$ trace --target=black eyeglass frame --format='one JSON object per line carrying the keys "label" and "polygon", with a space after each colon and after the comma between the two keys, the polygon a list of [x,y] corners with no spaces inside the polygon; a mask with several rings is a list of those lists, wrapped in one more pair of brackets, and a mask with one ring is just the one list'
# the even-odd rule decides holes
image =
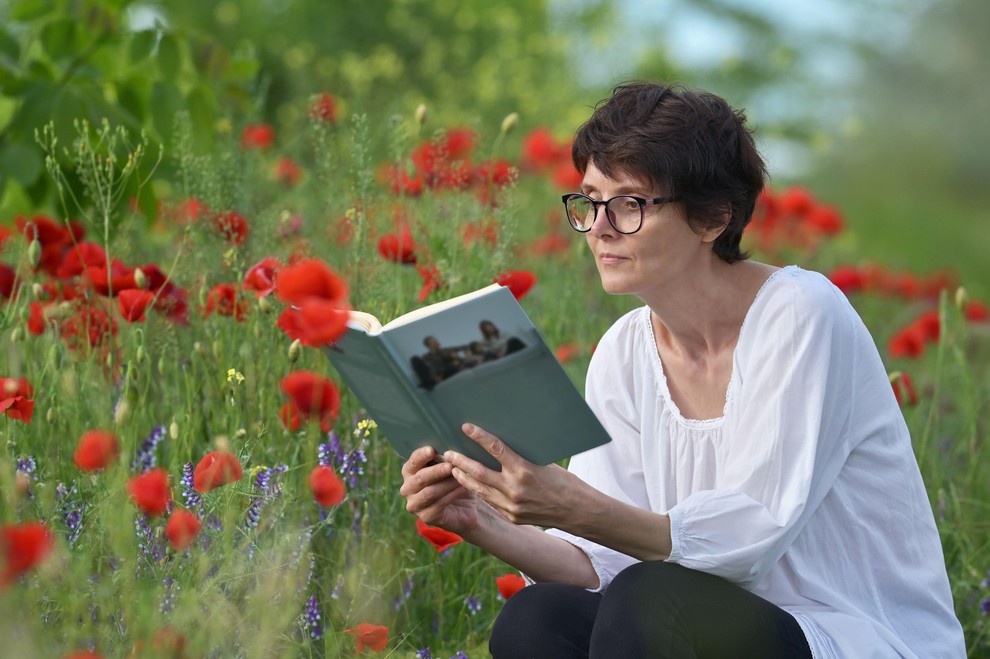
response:
{"label": "black eyeglass frame", "polygon": [[[581,193],[569,193],[562,195],[561,200],[565,207],[565,213],[570,227],[579,233],[588,233],[594,225],[594,221],[586,230],[574,225],[568,212],[568,201],[575,198],[583,198],[593,205],[594,219],[597,220],[599,208],[604,206],[606,210],[605,216],[612,228],[619,233],[626,235],[634,234],[642,228],[644,217],[644,207],[676,202],[681,200],[673,196],[652,198],[644,198],[633,195],[618,195],[606,200],[596,200]],[[638,203],[640,212],[640,220],[636,229],[627,232],[619,229],[616,225],[608,211],[608,204],[615,199],[633,199]]]}

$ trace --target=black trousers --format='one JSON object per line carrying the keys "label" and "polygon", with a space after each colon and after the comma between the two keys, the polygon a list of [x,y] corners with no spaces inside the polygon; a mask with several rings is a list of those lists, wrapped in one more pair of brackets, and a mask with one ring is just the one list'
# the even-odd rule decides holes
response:
{"label": "black trousers", "polygon": [[642,562],[619,573],[603,594],[564,584],[540,583],[521,589],[506,602],[493,627],[489,647],[494,659],[562,659],[577,657],[630,659],[651,658],[706,658],[811,659],[811,653],[806,639],[795,619],[783,609],[719,577],[663,562]]}

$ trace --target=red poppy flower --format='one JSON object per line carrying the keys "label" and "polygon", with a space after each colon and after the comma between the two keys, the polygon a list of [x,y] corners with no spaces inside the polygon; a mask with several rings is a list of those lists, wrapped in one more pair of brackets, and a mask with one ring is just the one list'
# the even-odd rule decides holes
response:
{"label": "red poppy flower", "polygon": [[215,214],[212,218],[211,223],[215,230],[229,243],[239,245],[244,243],[249,233],[249,227],[246,218],[238,212],[231,210]]}
{"label": "red poppy flower", "polygon": [[0,263],[0,296],[9,300],[13,295],[14,291],[14,285],[17,277],[15,268],[5,263]]}
{"label": "red poppy flower", "polygon": [[523,139],[522,150],[522,160],[525,168],[538,171],[545,171],[558,162],[562,155],[562,150],[548,128],[540,127],[533,130]]}
{"label": "red poppy flower", "polygon": [[87,304],[78,308],[75,314],[68,318],[62,326],[63,337],[67,339],[70,347],[74,349],[80,349],[84,346],[95,347],[101,345],[107,336],[116,336],[118,329],[117,320],[101,309],[91,304]]}
{"label": "red poppy flower", "polygon": [[54,547],[54,537],[44,524],[37,522],[28,522],[21,524],[9,524],[0,526],[0,564],[0,589],[8,586],[14,579],[39,565],[48,555]]}
{"label": "red poppy flower", "polygon": [[555,353],[556,359],[562,364],[567,364],[580,354],[581,350],[580,346],[576,343],[572,342],[568,342],[560,345],[556,348]]}
{"label": "red poppy flower", "polygon": [[191,544],[198,534],[201,527],[201,522],[194,514],[187,510],[179,508],[173,511],[167,522],[165,530],[165,534],[170,543],[177,551],[181,551]]}
{"label": "red poppy flower", "polygon": [[320,420],[327,430],[339,413],[340,395],[339,390],[331,380],[311,372],[302,370],[290,373],[281,379],[280,388],[296,406],[300,413],[306,417]]}
{"label": "red poppy flower", "polygon": [[100,471],[104,469],[114,460],[118,457],[120,449],[118,441],[114,434],[100,430],[91,430],[84,433],[79,440],[73,459],[75,466],[83,471],[90,472]]}
{"label": "red poppy flower", "polygon": [[253,123],[244,127],[241,137],[241,146],[245,149],[259,149],[264,150],[269,148],[273,145],[275,137],[274,129],[270,125],[263,123]]}
{"label": "red poppy flower", "polygon": [[434,265],[427,266],[419,265],[417,270],[423,280],[420,290],[417,296],[417,302],[423,302],[435,290],[439,289],[443,284],[442,276],[438,268]]}
{"label": "red poppy flower", "polygon": [[337,101],[335,97],[329,93],[325,92],[312,98],[309,105],[309,117],[325,123],[334,124],[337,118]]}
{"label": "red poppy flower", "polygon": [[438,552],[440,552],[463,541],[463,539],[458,535],[438,527],[429,526],[417,517],[416,524],[417,533],[431,543]]}
{"label": "red poppy flower", "polygon": [[209,453],[201,459],[194,471],[194,487],[196,491],[204,493],[226,484],[240,480],[242,476],[242,468],[238,459],[233,453],[223,450],[217,450]]}
{"label": "red poppy flower", "polygon": [[895,397],[899,405],[904,405],[915,406],[918,402],[918,396],[909,375],[904,372],[900,372],[897,376],[892,379],[891,383]]}
{"label": "red poppy flower", "polygon": [[916,358],[923,354],[925,347],[925,335],[923,330],[916,324],[911,324],[897,332],[891,339],[888,346],[889,351],[892,357],[899,358]]}
{"label": "red poppy flower", "polygon": [[55,275],[60,279],[67,279],[81,274],[91,267],[106,267],[106,256],[105,251],[101,245],[90,242],[82,242],[73,246],[65,253]]}
{"label": "red poppy flower", "polygon": [[844,221],[842,215],[834,207],[822,205],[818,205],[804,216],[804,220],[808,226],[818,232],[828,236],[832,236],[841,232],[844,227]]}
{"label": "red poppy flower", "polygon": [[280,315],[277,324],[291,339],[299,339],[304,345],[317,346],[332,342],[344,333],[348,319],[347,286],[333,271],[317,259],[303,259],[292,265],[284,268],[279,273],[276,288],[276,294],[280,300],[293,306]]}
{"label": "red poppy flower", "polygon": [[282,266],[281,262],[275,257],[266,257],[251,267],[247,272],[243,281],[244,287],[250,290],[256,291],[256,297],[260,298],[266,296],[274,290],[276,285],[275,280],[276,274]]}
{"label": "red poppy flower", "polygon": [[479,163],[474,170],[474,179],[478,182],[484,184],[492,184],[498,186],[504,186],[512,183],[516,176],[515,170],[509,162],[502,160],[492,160]]}
{"label": "red poppy flower", "polygon": [[508,599],[517,592],[526,586],[525,579],[518,574],[512,573],[500,576],[496,578],[496,584],[500,594],[504,599]]}
{"label": "red poppy flower", "polygon": [[340,504],[343,500],[346,493],[344,485],[336,473],[331,467],[324,465],[319,465],[312,470],[308,479],[308,483],[315,501],[323,507],[331,507]]}
{"label": "red poppy flower", "polygon": [[36,215],[28,219],[20,215],[14,219],[18,229],[29,243],[37,239],[41,249],[40,259],[35,269],[56,276],[58,268],[62,262],[63,254],[74,244],[82,241],[85,235],[85,228],[76,222],[71,222],[68,227],[49,218],[41,215]]}
{"label": "red poppy flower", "polygon": [[356,629],[346,629],[344,633],[350,633],[355,637],[357,646],[355,650],[359,653],[363,651],[366,646],[376,652],[380,652],[387,646],[389,629],[385,626],[374,625],[367,623],[359,623]]}
{"label": "red poppy flower", "polygon": [[105,263],[100,266],[90,266],[86,268],[83,274],[96,292],[105,296],[116,296],[123,290],[137,288],[134,276],[135,269],[124,264],[117,259],[111,261],[109,272]]}
{"label": "red poppy flower", "polygon": [[280,407],[279,417],[282,422],[284,427],[291,432],[297,431],[302,425],[302,416],[298,407],[294,402],[290,401]]}
{"label": "red poppy flower", "polygon": [[557,188],[564,191],[570,191],[579,188],[583,180],[583,176],[570,161],[562,161],[554,167],[552,174],[552,181]]}
{"label": "red poppy flower", "polygon": [[208,291],[206,303],[203,312],[207,318],[214,313],[226,316],[233,316],[238,322],[243,321],[248,310],[247,304],[243,299],[239,299],[239,288],[233,284],[216,284]]}
{"label": "red poppy flower", "polygon": [[966,303],[963,311],[965,319],[972,322],[983,322],[990,319],[990,310],[985,303],[973,300]]}
{"label": "red poppy flower", "polygon": [[811,212],[815,207],[816,203],[815,199],[808,189],[800,186],[792,186],[782,192],[777,198],[779,213],[786,215],[805,215]]}
{"label": "red poppy flower", "polygon": [[529,249],[532,254],[536,256],[546,256],[566,253],[572,246],[572,241],[562,235],[558,232],[551,231],[537,238],[529,245]]}
{"label": "red poppy flower", "polygon": [[459,128],[451,128],[446,131],[440,143],[441,149],[445,157],[449,160],[463,160],[469,157],[474,146],[476,139],[475,133],[471,129],[457,127]]}
{"label": "red poppy flower", "polygon": [[206,217],[210,215],[210,210],[206,204],[200,200],[194,197],[190,197],[169,210],[166,215],[180,224],[187,224]]}
{"label": "red poppy flower", "polygon": [[940,318],[938,312],[934,310],[929,310],[922,313],[914,322],[920,332],[927,341],[937,342],[940,336],[941,330]]}
{"label": "red poppy flower", "polygon": [[518,300],[523,298],[536,283],[536,276],[532,273],[528,271],[508,271],[495,278],[494,282],[509,288],[514,297]]}
{"label": "red poppy flower", "polygon": [[302,169],[291,157],[282,157],[274,164],[273,174],[275,181],[285,184],[290,187],[296,186],[299,182],[302,176]]}
{"label": "red poppy flower", "polygon": [[0,412],[12,419],[21,421],[25,423],[30,423],[34,410],[33,388],[26,379],[0,378]]}
{"label": "red poppy flower", "polygon": [[286,303],[298,306],[308,302],[312,297],[334,303],[341,307],[346,307],[348,291],[344,281],[322,262],[316,259],[304,259],[285,267],[279,273],[276,289],[276,293],[279,299]]}
{"label": "red poppy flower", "polygon": [[378,253],[388,260],[402,264],[411,265],[417,263],[417,253],[418,247],[415,242],[408,227],[404,227],[399,231],[385,234],[381,236],[377,244]]}
{"label": "red poppy flower", "polygon": [[481,242],[493,248],[497,246],[497,234],[495,225],[493,221],[488,221],[484,222],[473,222],[465,225],[463,235],[463,243],[465,247],[469,247],[475,243]]}
{"label": "red poppy flower", "polygon": [[865,286],[866,278],[860,270],[851,266],[841,266],[834,269],[828,276],[829,280],[846,295],[862,290]]}
{"label": "red poppy flower", "polygon": [[130,479],[128,486],[128,491],[133,501],[147,516],[159,516],[165,514],[168,506],[172,499],[168,474],[163,468],[154,468]]}
{"label": "red poppy flower", "polygon": [[145,310],[154,298],[154,294],[150,291],[139,289],[128,289],[120,292],[118,296],[118,303],[121,314],[126,321],[131,322],[141,322],[145,320]]}
{"label": "red poppy flower", "polygon": [[163,627],[155,632],[150,639],[138,639],[134,644],[129,659],[137,659],[141,657],[158,657],[176,659],[185,659],[187,640],[183,634],[170,627]]}

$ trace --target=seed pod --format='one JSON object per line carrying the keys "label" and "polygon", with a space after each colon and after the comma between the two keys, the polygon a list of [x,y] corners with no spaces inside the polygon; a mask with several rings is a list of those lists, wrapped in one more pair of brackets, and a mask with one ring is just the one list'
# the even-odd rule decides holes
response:
{"label": "seed pod", "polygon": [[423,126],[427,120],[428,114],[428,109],[426,105],[421,103],[417,107],[415,111],[414,116],[416,122],[419,126]]}
{"label": "seed pod", "polygon": [[179,427],[176,421],[173,420],[169,427],[169,434],[170,438],[174,440],[178,439],[179,435]]}
{"label": "seed pod", "polygon": [[298,359],[301,353],[301,342],[298,338],[290,344],[288,351],[288,358],[291,363],[295,363]]}
{"label": "seed pod", "polygon": [[956,289],[954,300],[956,307],[960,309],[964,309],[968,300],[968,293],[964,287],[961,286]]}
{"label": "seed pod", "polygon": [[135,268],[133,275],[135,284],[138,288],[143,289],[147,288],[148,281],[146,276],[140,268]]}
{"label": "seed pod", "polygon": [[262,313],[268,314],[272,310],[272,306],[268,299],[266,295],[262,297],[258,298],[257,302],[259,309]]}

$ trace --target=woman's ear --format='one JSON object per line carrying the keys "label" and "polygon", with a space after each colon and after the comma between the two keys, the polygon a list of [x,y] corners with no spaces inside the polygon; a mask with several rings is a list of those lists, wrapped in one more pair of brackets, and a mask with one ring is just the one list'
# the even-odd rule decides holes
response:
{"label": "woman's ear", "polygon": [[701,231],[701,235],[703,242],[714,242],[725,230],[731,220],[731,211],[727,209],[721,214],[721,223],[704,229]]}

